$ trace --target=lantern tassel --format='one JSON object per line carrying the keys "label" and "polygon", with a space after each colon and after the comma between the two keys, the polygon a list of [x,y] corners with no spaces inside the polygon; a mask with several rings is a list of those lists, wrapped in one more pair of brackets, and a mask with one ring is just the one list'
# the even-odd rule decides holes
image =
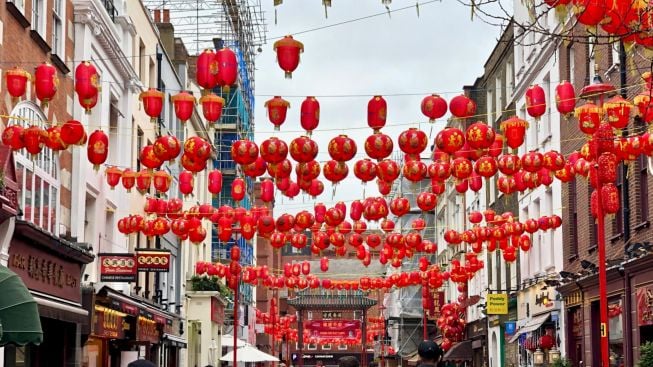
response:
{"label": "lantern tassel", "polygon": [[292,72],[290,72],[286,71],[285,74],[285,79],[292,79]]}
{"label": "lantern tassel", "polygon": [[416,8],[417,16],[419,19],[420,15],[419,2],[416,2]]}
{"label": "lantern tassel", "polygon": [[274,14],[274,24],[277,25],[277,10],[275,7]]}

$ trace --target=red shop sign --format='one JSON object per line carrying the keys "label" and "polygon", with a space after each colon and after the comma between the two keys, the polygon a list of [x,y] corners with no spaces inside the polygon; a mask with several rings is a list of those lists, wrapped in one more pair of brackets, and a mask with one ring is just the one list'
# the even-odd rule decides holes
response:
{"label": "red shop sign", "polygon": [[216,323],[219,324],[223,324],[225,317],[224,312],[225,314],[224,304],[214,297],[212,297],[211,300],[211,320]]}
{"label": "red shop sign", "polygon": [[120,312],[106,308],[96,306],[95,311],[95,323],[94,334],[95,336],[113,339],[123,339],[125,335],[124,314]]}
{"label": "red shop sign", "polygon": [[653,325],[653,289],[646,287],[637,288],[636,295],[637,302],[638,326]]}
{"label": "red shop sign", "polygon": [[135,282],[137,273],[136,260],[134,254],[126,253],[128,254],[117,254],[101,253],[98,254],[100,263],[100,280],[103,282]]}
{"label": "red shop sign", "polygon": [[139,316],[137,322],[137,341],[146,341],[152,343],[159,343],[160,339],[160,334],[159,329],[157,326],[157,322],[142,316]]}
{"label": "red shop sign", "polygon": [[141,249],[137,249],[136,256],[136,263],[139,272],[168,272],[170,267],[170,252],[166,250]]}
{"label": "red shop sign", "polygon": [[355,338],[361,333],[361,322],[358,320],[312,320],[304,322],[304,329],[306,330],[308,338],[323,339],[332,339],[337,338],[341,339],[350,338]]}

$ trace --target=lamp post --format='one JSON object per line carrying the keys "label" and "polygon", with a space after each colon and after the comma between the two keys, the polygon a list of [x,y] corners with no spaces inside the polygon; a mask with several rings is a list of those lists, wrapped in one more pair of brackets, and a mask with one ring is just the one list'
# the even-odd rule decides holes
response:
{"label": "lamp post", "polygon": [[[599,182],[597,190],[596,220],[597,226],[598,268],[600,307],[600,337],[601,365],[604,367],[609,367],[609,341],[608,318],[607,289],[606,262],[605,221],[604,210],[602,200],[602,191],[603,183]],[[611,84],[603,83],[597,69],[593,82],[585,87],[581,90],[580,97],[587,100],[591,99],[599,107],[602,109],[605,97],[615,94],[615,89]],[[596,161],[592,165],[593,172],[598,178],[599,167]]]}

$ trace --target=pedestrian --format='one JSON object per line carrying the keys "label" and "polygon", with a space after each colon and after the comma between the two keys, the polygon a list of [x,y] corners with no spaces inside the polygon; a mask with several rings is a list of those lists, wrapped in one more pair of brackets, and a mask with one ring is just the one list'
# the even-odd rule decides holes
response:
{"label": "pedestrian", "polygon": [[156,367],[156,365],[152,362],[148,360],[143,359],[139,359],[129,363],[127,366],[128,367]]}
{"label": "pedestrian", "polygon": [[419,344],[418,349],[418,354],[421,360],[418,366],[419,367],[438,366],[441,359],[442,359],[443,353],[442,349],[434,342],[430,340],[424,340]]}
{"label": "pedestrian", "polygon": [[357,358],[353,356],[344,356],[339,359],[339,367],[359,367],[359,362]]}

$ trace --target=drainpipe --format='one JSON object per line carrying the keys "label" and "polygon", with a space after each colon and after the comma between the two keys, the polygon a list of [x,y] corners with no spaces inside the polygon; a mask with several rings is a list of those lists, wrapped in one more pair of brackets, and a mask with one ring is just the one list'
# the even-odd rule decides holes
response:
{"label": "drainpipe", "polygon": [[[161,76],[162,70],[161,63],[162,65],[162,53],[159,46],[157,44],[157,50],[156,54],[157,62],[157,89],[160,91],[165,93],[162,86],[163,85]],[[162,291],[160,288],[160,272],[155,272],[154,297],[155,301],[162,303]],[[160,114],[157,120],[158,129],[158,135],[162,136],[163,118]],[[155,248],[160,250],[161,246],[161,240],[160,236],[155,236]],[[160,197],[162,195],[156,195]]]}
{"label": "drainpipe", "polygon": [[[622,178],[621,199],[623,210],[623,237],[624,243],[628,243],[630,239],[630,216],[629,193],[628,166],[622,163]],[[619,43],[619,59],[620,81],[620,93],[623,98],[627,98],[627,81],[626,58],[626,54],[623,39]],[[624,136],[628,134],[627,128],[623,130]]]}

